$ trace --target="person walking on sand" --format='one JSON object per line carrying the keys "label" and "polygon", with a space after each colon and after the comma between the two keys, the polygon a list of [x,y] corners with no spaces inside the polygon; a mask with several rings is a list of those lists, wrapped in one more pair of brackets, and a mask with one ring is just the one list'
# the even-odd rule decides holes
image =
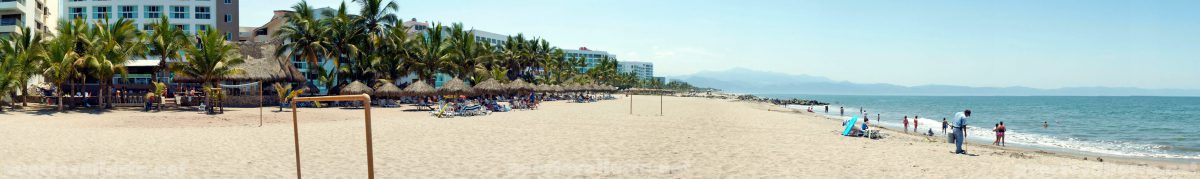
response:
{"label": "person walking on sand", "polygon": [[949,124],[946,118],[943,118],[942,125],[942,132],[943,134],[947,134],[947,131],[946,131],[949,125]]}
{"label": "person walking on sand", "polygon": [[913,130],[914,132],[918,132],[918,128],[919,116],[914,116],[914,118],[912,120],[913,126]]}
{"label": "person walking on sand", "polygon": [[903,131],[906,133],[907,133],[909,124],[908,117],[906,116],[905,115],[902,121],[902,122],[904,129]]}
{"label": "person walking on sand", "polygon": [[967,120],[971,116],[971,112],[968,108],[966,111],[955,113],[956,124],[955,122],[953,133],[956,148],[955,153],[958,154],[966,154],[966,151],[962,147],[966,136]]}

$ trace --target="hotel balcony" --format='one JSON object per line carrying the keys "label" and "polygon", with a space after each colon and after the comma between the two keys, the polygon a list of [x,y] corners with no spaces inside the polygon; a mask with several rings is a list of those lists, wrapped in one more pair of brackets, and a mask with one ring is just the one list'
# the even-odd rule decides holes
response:
{"label": "hotel balcony", "polygon": [[25,1],[27,0],[0,0],[0,14],[4,14],[21,13],[27,12],[27,10],[25,6]]}

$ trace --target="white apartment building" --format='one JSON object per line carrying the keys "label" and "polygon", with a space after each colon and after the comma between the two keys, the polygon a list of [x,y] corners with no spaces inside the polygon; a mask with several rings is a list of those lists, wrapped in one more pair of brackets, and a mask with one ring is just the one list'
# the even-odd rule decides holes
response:
{"label": "white apartment building", "polygon": [[648,62],[626,61],[619,61],[617,68],[618,72],[623,73],[632,73],[636,75],[640,79],[650,79],[654,77],[653,63]]}
{"label": "white apartment building", "polygon": [[601,60],[607,59],[612,60],[616,60],[616,56],[605,51],[599,51],[591,50],[585,47],[581,47],[577,50],[564,50],[565,54],[564,58],[569,59],[580,58],[584,60],[584,66],[580,68],[580,72],[585,72],[598,65]]}
{"label": "white apartment building", "polygon": [[52,31],[56,26],[56,22],[57,18],[52,13],[56,8],[56,0],[0,0],[0,34],[14,33],[18,29],[28,27],[34,33]]}
{"label": "white apartment building", "polygon": [[122,18],[132,20],[136,26],[143,30],[151,30],[152,24],[157,22],[160,17],[168,17],[172,24],[189,33],[195,33],[199,31],[214,28],[226,36],[227,40],[236,41],[238,36],[238,0],[62,0],[62,17],[69,20],[82,19],[90,21],[106,19],[110,21],[115,21]]}

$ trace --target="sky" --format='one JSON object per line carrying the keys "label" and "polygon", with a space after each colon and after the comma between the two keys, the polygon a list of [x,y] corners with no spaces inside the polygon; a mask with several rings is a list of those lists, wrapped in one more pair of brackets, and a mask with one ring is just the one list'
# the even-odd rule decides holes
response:
{"label": "sky", "polygon": [[[924,85],[956,85],[980,87],[1000,87],[1021,86],[1039,88],[1085,87],[1133,87],[1155,89],[1200,89],[1200,9],[1200,1],[1118,1],[1096,0],[1026,1],[803,1],[797,0],[773,1],[595,0],[522,0],[494,1],[452,0],[420,1],[398,0],[399,8],[397,15],[403,19],[449,23],[460,22],[468,27],[508,35],[522,34],[545,38],[553,45],[565,49],[589,48],[615,54],[620,60],[654,62],[656,76],[679,76],[705,71],[719,71],[738,67],[764,71],[820,76],[858,83],[885,83],[909,86]],[[270,19],[272,10],[287,9],[298,1],[279,0],[241,1],[241,26],[258,26]],[[337,7],[337,0],[311,0],[313,7]],[[358,10],[347,0],[353,13]]]}

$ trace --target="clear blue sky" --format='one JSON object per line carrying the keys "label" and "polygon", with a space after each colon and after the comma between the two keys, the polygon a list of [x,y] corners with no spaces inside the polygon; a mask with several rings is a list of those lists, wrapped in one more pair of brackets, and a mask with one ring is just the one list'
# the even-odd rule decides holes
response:
{"label": "clear blue sky", "polygon": [[[574,49],[583,46],[616,54],[622,60],[655,62],[657,76],[671,76],[741,67],[765,71],[814,75],[860,83],[888,83],[902,85],[940,84],[985,87],[1025,86],[1039,88],[1106,86],[1117,87],[1200,89],[1200,1],[921,1],[789,1],[577,0],[565,1],[551,0],[474,1],[458,0],[413,1],[402,0],[398,15],[404,19],[415,18],[421,21],[461,22],[469,27],[510,35],[518,33],[543,37],[560,48]],[[283,0],[257,1],[241,1],[241,26],[257,26],[268,20],[272,10],[286,9],[296,2]],[[337,0],[313,0],[310,5],[337,7]]]}

